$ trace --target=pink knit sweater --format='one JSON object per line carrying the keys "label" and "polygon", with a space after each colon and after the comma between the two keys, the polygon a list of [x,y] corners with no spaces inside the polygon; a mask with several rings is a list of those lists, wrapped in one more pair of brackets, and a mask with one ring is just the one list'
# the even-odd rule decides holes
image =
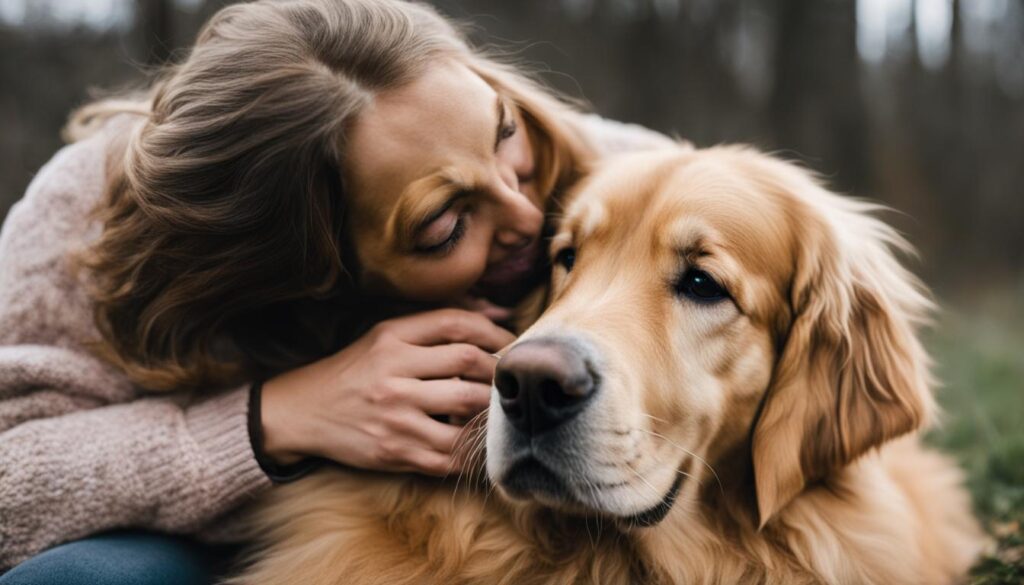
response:
{"label": "pink knit sweater", "polygon": [[[216,520],[271,485],[255,460],[247,434],[247,387],[204,393],[148,394],[130,383],[123,374],[85,351],[83,342],[98,339],[87,295],[68,269],[67,253],[94,239],[101,228],[86,215],[102,198],[106,149],[112,133],[128,131],[138,119],[122,115],[89,138],[63,148],[36,176],[22,200],[12,208],[0,232],[0,572],[55,544],[114,528],[131,527],[192,534],[209,529]],[[586,136],[605,153],[667,144],[667,138],[643,129],[585,115],[578,125]]]}

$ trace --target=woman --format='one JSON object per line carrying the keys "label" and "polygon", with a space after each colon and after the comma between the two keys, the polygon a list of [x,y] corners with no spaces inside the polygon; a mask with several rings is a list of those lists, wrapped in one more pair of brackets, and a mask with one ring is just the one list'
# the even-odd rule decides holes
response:
{"label": "woman", "polygon": [[[580,115],[516,71],[472,50],[448,22],[423,5],[369,0],[297,0],[236,5],[223,9],[205,26],[188,58],[168,70],[143,99],[89,105],[73,118],[69,133],[77,139],[44,168],[6,219],[0,244],[0,571],[22,562],[0,582],[195,582],[208,578],[210,549],[158,534],[100,533],[123,528],[229,538],[228,513],[272,484],[299,476],[321,459],[369,469],[444,475],[458,468],[451,455],[461,427],[447,422],[478,413],[488,402],[495,352],[513,337],[497,325],[532,284],[542,262],[543,213],[590,159],[615,150],[663,145],[668,140],[651,132]],[[50,546],[85,538],[33,557]]]}

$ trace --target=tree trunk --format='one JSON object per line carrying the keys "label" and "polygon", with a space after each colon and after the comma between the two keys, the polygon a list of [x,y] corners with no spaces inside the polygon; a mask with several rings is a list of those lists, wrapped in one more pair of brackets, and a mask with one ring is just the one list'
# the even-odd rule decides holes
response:
{"label": "tree trunk", "polygon": [[174,45],[173,6],[173,0],[136,0],[136,27],[141,41],[141,45],[145,62],[150,65],[161,65],[169,60]]}

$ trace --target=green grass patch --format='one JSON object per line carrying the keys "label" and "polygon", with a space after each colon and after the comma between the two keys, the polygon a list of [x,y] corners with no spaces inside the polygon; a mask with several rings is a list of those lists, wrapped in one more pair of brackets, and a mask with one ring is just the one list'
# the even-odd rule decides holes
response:
{"label": "green grass patch", "polygon": [[1024,461],[1024,299],[1001,298],[984,302],[960,303],[955,308],[945,307],[936,326],[925,338],[935,360],[939,400],[945,413],[944,423],[927,437],[930,442],[957,457],[965,471],[978,516],[997,542],[997,547],[973,568],[971,582],[975,585],[1018,585],[1024,582]]}

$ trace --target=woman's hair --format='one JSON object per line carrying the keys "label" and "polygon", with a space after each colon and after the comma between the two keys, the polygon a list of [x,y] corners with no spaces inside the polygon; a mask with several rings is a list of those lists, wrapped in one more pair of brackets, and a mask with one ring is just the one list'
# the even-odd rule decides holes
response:
{"label": "woman's hair", "polygon": [[104,225],[99,239],[78,257],[87,270],[101,339],[95,346],[103,356],[125,370],[134,382],[149,389],[221,387],[302,365],[337,350],[368,313],[353,280],[358,270],[348,239],[341,168],[346,126],[377,93],[404,84],[441,58],[455,59],[465,64],[522,108],[537,154],[539,188],[553,194],[573,179],[586,147],[565,124],[566,104],[511,66],[501,64],[472,48],[451,24],[426,5],[389,0],[266,0],[223,8],[204,27],[186,59],[166,69],[142,100],[101,100],[74,113],[66,134],[73,139],[84,137],[113,114],[128,111],[146,117],[111,150],[106,197],[97,212]]}

